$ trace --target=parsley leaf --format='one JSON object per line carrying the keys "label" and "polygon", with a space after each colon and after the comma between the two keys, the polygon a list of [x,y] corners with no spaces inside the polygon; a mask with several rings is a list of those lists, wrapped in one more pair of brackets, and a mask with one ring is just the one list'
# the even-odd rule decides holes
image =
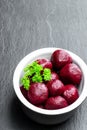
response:
{"label": "parsley leaf", "polygon": [[45,81],[49,81],[51,78],[51,70],[47,68],[45,68],[43,72],[43,76]]}
{"label": "parsley leaf", "polygon": [[30,81],[25,75],[22,79],[21,77],[21,82],[24,86],[25,89],[28,90],[30,85]]}
{"label": "parsley leaf", "polygon": [[36,73],[32,78],[32,81],[35,82],[42,82],[42,77],[40,73]]}
{"label": "parsley leaf", "polygon": [[47,68],[43,68],[42,65],[39,64],[35,61],[25,67],[24,70],[24,75],[21,79],[21,82],[22,84],[26,90],[29,90],[30,85],[30,81],[33,82],[38,82],[49,81],[51,78],[51,70]]}

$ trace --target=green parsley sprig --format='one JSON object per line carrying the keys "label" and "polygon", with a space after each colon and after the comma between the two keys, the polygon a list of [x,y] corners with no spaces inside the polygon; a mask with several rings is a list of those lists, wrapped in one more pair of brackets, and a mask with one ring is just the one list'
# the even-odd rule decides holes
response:
{"label": "green parsley sprig", "polygon": [[42,65],[40,65],[35,61],[25,67],[24,70],[24,74],[22,78],[21,77],[21,82],[22,84],[26,90],[29,90],[30,84],[32,82],[40,82],[49,81],[51,78],[51,70],[47,68],[43,68]]}
{"label": "green parsley sprig", "polygon": [[44,81],[49,81],[51,78],[51,73],[50,69],[46,68],[44,68],[43,73]]}

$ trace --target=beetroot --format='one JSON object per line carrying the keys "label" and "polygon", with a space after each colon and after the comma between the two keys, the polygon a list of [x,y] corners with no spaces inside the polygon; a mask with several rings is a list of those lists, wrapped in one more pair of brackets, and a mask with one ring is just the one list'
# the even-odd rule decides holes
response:
{"label": "beetroot", "polygon": [[44,83],[35,83],[31,84],[31,85],[28,92],[28,100],[33,104],[40,104],[46,101],[48,97],[48,89]]}
{"label": "beetroot", "polygon": [[[76,88],[79,84],[82,78],[82,72],[78,65],[77,64],[73,62],[72,58],[66,51],[62,50],[57,50],[53,52],[51,56],[51,61],[47,59],[43,58],[41,59],[37,59],[36,61],[34,65],[33,63],[30,69],[29,66],[25,68],[25,74],[23,80],[22,80],[24,84],[20,87],[20,89],[25,98],[31,103],[36,106],[40,108],[45,109],[51,110],[58,109],[66,107],[71,104],[75,102],[79,97],[79,93],[77,88]],[[42,68],[42,67],[44,68],[39,71],[37,71],[41,68],[38,69],[38,66]],[[35,65],[37,64],[40,64],[36,66]],[[34,68],[36,69],[31,69]],[[32,75],[27,75],[30,74]],[[28,86],[29,84],[29,88]],[[41,65],[43,66],[40,66]]]}
{"label": "beetroot", "polygon": [[74,85],[70,84],[65,86],[65,90],[63,94],[64,98],[67,100],[68,104],[71,104],[76,101],[77,98],[78,100],[79,95],[78,90]]}
{"label": "beetroot", "polygon": [[54,96],[61,95],[64,91],[64,85],[60,80],[56,79],[57,80],[52,80],[47,83],[47,85],[49,92],[50,96]]}
{"label": "beetroot", "polygon": [[43,68],[47,68],[52,69],[52,65],[51,61],[50,61],[47,59],[38,59],[35,61],[39,62],[37,63],[43,66]]}
{"label": "beetroot", "polygon": [[66,51],[62,50],[58,50],[54,51],[51,57],[51,60],[54,68],[58,70],[60,69],[68,63],[71,63],[72,62],[72,58],[71,57]]}
{"label": "beetroot", "polygon": [[22,86],[21,85],[20,89],[24,97],[27,99],[27,93],[28,91]]}
{"label": "beetroot", "polygon": [[70,63],[66,65],[60,70],[60,75],[61,79],[65,84],[69,84],[69,83],[73,84],[77,84],[77,86],[80,82],[82,77],[82,73],[80,68],[74,63]]}
{"label": "beetroot", "polygon": [[52,72],[51,75],[51,80],[59,79],[59,77],[57,73],[56,72]]}
{"label": "beetroot", "polygon": [[38,107],[44,109],[44,105],[42,104],[37,104],[39,105],[35,105]]}
{"label": "beetroot", "polygon": [[50,110],[63,108],[67,106],[68,106],[68,104],[66,100],[62,97],[60,96],[55,96],[57,97],[52,97],[48,98],[48,99],[46,103],[45,108]]}

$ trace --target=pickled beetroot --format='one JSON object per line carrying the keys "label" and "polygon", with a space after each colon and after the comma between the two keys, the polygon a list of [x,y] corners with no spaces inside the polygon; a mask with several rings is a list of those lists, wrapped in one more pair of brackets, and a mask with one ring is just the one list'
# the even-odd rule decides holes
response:
{"label": "pickled beetroot", "polygon": [[24,97],[27,99],[27,93],[28,91],[22,86],[21,85],[20,89]]}
{"label": "pickled beetroot", "polygon": [[40,104],[46,101],[48,97],[48,89],[44,83],[35,83],[31,84],[31,85],[28,92],[28,100],[33,104]]}
{"label": "pickled beetroot", "polygon": [[49,94],[50,96],[54,96],[61,95],[64,91],[64,84],[62,83],[63,82],[57,79],[56,80],[52,80],[47,83],[48,91],[49,89]]}
{"label": "pickled beetroot", "polygon": [[[38,65],[39,64],[42,65],[43,69],[46,70],[43,68],[48,68],[50,69],[46,69],[50,71],[50,77],[49,80],[44,80],[46,79],[48,78],[49,74],[49,73],[42,73],[45,71],[41,70],[38,74],[38,71],[34,71],[33,75],[28,76],[27,78],[24,77],[23,81],[25,84],[23,85],[27,85],[26,89],[25,86],[21,86],[20,89],[25,98],[31,103],[36,106],[40,108],[45,109],[51,110],[58,109],[66,107],[71,104],[75,102],[79,97],[79,93],[77,88],[75,87],[78,86],[82,78],[82,72],[78,65],[73,62],[72,58],[66,51],[62,50],[57,50],[53,52],[51,56],[51,60],[45,59],[46,58],[38,59],[36,60]],[[36,78],[35,75],[36,73],[34,72],[37,72]],[[29,78],[30,84],[29,83],[29,82],[27,82]],[[27,74],[28,74],[30,70],[29,70]],[[25,70],[25,74],[26,76],[26,72]],[[45,79],[44,79],[44,75],[45,75]],[[29,87],[28,88],[28,83],[29,85]],[[38,70],[38,68],[35,69]],[[33,80],[30,79],[34,78],[33,79]],[[34,66],[35,68],[35,63]],[[27,66],[26,68],[28,69]],[[32,74],[32,72],[30,73]],[[38,79],[40,80],[37,80]]]}
{"label": "pickled beetroot", "polygon": [[80,82],[82,77],[82,73],[80,68],[74,63],[70,63],[66,65],[60,70],[60,75],[61,79],[65,84],[69,84],[69,83],[73,84],[77,84],[77,86]]}
{"label": "pickled beetroot", "polygon": [[78,90],[74,85],[70,84],[65,86],[65,90],[63,94],[64,98],[67,100],[68,104],[71,104],[77,100],[79,96]]}
{"label": "pickled beetroot", "polygon": [[51,75],[51,80],[59,79],[59,77],[57,73],[56,72],[52,72]]}
{"label": "pickled beetroot", "polygon": [[58,70],[60,69],[68,63],[71,63],[72,62],[72,58],[71,57],[66,51],[62,50],[58,50],[54,51],[51,57],[51,60],[54,68]]}
{"label": "pickled beetroot", "polygon": [[35,61],[39,62],[37,63],[43,66],[43,68],[47,68],[52,69],[52,65],[51,61],[50,61],[47,59],[38,59]]}
{"label": "pickled beetroot", "polygon": [[62,97],[60,96],[55,96],[57,97],[52,97],[48,98],[47,102],[46,103],[45,108],[50,110],[63,108],[68,106],[68,104],[66,100]]}
{"label": "pickled beetroot", "polygon": [[44,105],[42,104],[37,104],[39,105],[35,105],[38,107],[44,109]]}

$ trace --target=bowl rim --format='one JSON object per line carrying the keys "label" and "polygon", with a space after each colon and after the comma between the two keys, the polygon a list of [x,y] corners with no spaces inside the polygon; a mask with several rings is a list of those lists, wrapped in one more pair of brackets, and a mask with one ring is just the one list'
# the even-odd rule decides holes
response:
{"label": "bowl rim", "polygon": [[[24,57],[18,64],[15,69],[13,76],[13,87],[16,94],[16,95],[22,104],[29,109],[33,111],[41,114],[50,115],[57,115],[66,113],[71,111],[75,109],[86,99],[87,95],[87,87],[86,89],[87,83],[87,79],[86,81],[87,73],[87,66],[86,64],[79,56],[72,52],[68,50],[62,48],[48,47],[46,48],[41,48],[37,50],[33,51]],[[25,99],[20,90],[19,84],[20,76],[21,73],[26,64],[28,64],[29,61],[32,60],[32,56],[34,59],[37,55],[37,57],[41,55],[41,54],[52,53],[56,50],[61,50],[59,49],[64,50],[70,54],[73,59],[80,67],[82,71],[84,80],[83,88],[81,93],[78,99],[72,104],[64,108],[55,110],[48,110],[40,108],[39,108],[35,106]]]}

